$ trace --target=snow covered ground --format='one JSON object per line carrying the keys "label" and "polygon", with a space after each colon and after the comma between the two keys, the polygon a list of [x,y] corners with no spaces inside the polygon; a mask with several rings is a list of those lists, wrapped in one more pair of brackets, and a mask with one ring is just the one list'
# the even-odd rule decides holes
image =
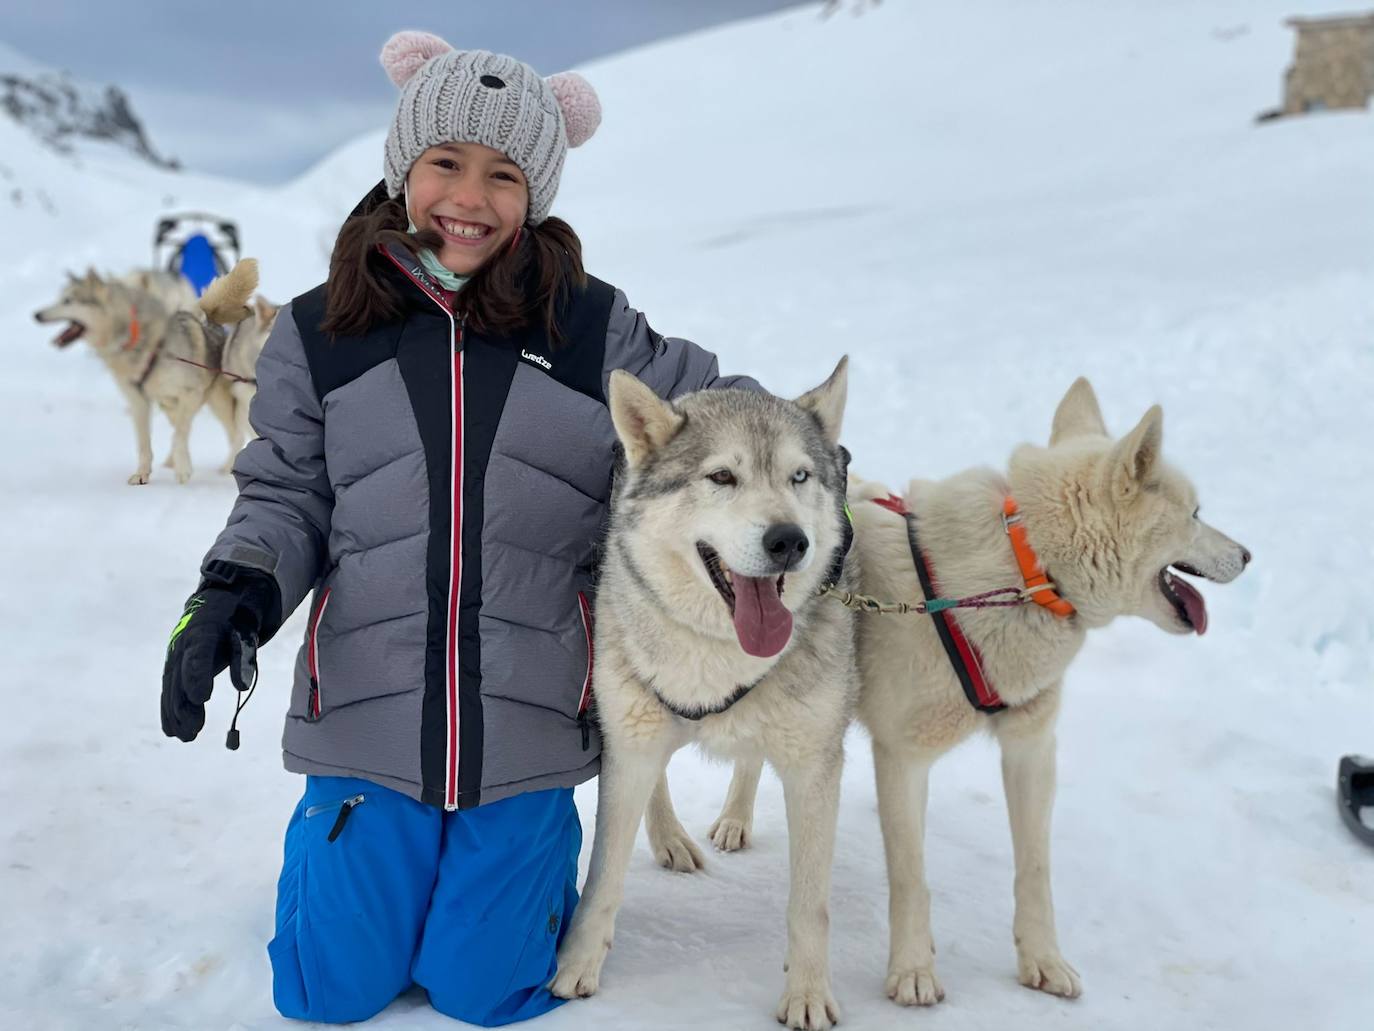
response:
{"label": "snow covered ground", "polygon": [[[1061,728],[1054,882],[1063,950],[1084,976],[1085,996],[1069,1003],[1018,987],[1011,939],[1011,854],[994,749],[973,742],[935,768],[927,858],[945,1003],[930,1012],[903,1012],[885,999],[886,891],[867,739],[855,730],[846,767],[832,902],[834,986],[852,1028],[1289,1029],[1356,1031],[1374,1010],[1374,857],[1341,828],[1332,796],[1338,754],[1374,750],[1370,398],[1374,384],[1374,123],[1366,112],[1254,126],[1252,115],[1276,103],[1292,44],[1283,16],[1322,11],[1316,0],[990,0],[974,5],[891,0],[863,16],[821,20],[808,8],[651,47],[586,68],[606,107],[602,133],[570,158],[557,210],[581,231],[592,271],[621,285],[660,329],[699,340],[779,393],[813,386],[845,351],[853,357],[846,437],[858,471],[894,483],[1002,461],[1018,441],[1045,438],[1055,401],[1077,374],[1093,379],[1112,427],[1125,431],[1153,401],[1165,405],[1167,454],[1196,479],[1209,520],[1251,547],[1256,564],[1233,586],[1207,588],[1213,627],[1204,639],[1169,637],[1136,620],[1099,632],[1071,673]],[[56,293],[64,267],[121,270],[146,260],[153,218],[166,208],[207,207],[236,217],[277,301],[318,283],[337,221],[379,176],[381,133],[354,144],[281,191],[155,171],[97,153],[72,162],[40,152],[0,118],[0,340],[4,467],[0,511],[7,589],[0,593],[6,704],[0,723],[0,1027],[262,1029],[284,1027],[271,1005],[266,957],[282,829],[301,782],[280,770],[277,740],[299,617],[263,655],[263,686],[242,720],[243,749],[223,749],[233,692],[218,690],[202,740],[188,747],[161,737],[156,698],[165,637],[233,498],[217,427],[206,417],[192,441],[199,472],[185,488],[160,469],[149,487],[129,488],[133,441],[117,392],[93,357],[53,350],[29,314]],[[755,847],[691,877],[659,871],[641,841],[601,994],[540,1020],[541,1029],[768,1028],[781,983],[787,862],[779,785],[765,777]],[[682,753],[670,770],[683,823],[704,833],[723,797],[728,769]],[[374,1021],[379,1028],[451,1027],[410,994]],[[578,792],[589,837],[596,794]],[[6,207],[17,183],[31,203]]]}

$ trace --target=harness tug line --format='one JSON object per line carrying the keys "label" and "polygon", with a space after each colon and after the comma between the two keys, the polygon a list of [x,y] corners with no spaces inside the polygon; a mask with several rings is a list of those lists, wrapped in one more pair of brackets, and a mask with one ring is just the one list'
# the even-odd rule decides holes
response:
{"label": "harness tug line", "polygon": [[863,613],[929,615],[934,622],[937,633],[970,705],[979,712],[996,713],[1008,707],[984,673],[981,654],[947,612],[955,609],[1012,608],[1035,603],[1059,618],[1069,618],[1075,611],[1071,603],[1059,596],[1029,544],[1023,519],[1012,496],[1004,499],[1002,521],[1023,579],[1023,586],[999,588],[962,598],[942,598],[918,539],[915,517],[901,497],[889,494],[886,498],[873,498],[874,503],[905,518],[909,545],[924,599],[918,602],[889,602],[837,588],[834,575],[818,589],[818,595],[831,597],[847,607]]}

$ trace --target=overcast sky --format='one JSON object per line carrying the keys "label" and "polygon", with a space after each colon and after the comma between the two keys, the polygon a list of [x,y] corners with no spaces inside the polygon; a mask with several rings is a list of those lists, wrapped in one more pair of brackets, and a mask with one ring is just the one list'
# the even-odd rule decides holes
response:
{"label": "overcast sky", "polygon": [[195,169],[264,182],[280,182],[301,171],[337,145],[387,122],[396,93],[376,59],[389,34],[403,28],[428,29],[455,45],[513,53],[546,75],[632,46],[714,24],[795,5],[799,0],[408,0],[403,4],[338,0],[129,0],[2,0],[0,41],[40,62],[67,71],[82,82],[122,86],[143,121],[155,148]]}

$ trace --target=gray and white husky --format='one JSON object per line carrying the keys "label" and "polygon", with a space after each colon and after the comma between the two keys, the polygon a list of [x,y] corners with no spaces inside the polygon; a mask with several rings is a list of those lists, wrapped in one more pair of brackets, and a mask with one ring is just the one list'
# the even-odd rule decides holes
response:
{"label": "gray and white husky", "polygon": [[128,404],[137,439],[138,464],[128,483],[146,485],[152,472],[151,412],[154,405],[164,410],[174,430],[170,461],[181,484],[190,478],[189,432],[195,414],[207,401],[225,428],[232,449],[226,469],[241,445],[230,394],[211,390],[218,378],[225,338],[224,325],[241,322],[252,314],[245,304],[257,286],[257,262],[245,258],[225,275],[215,280],[198,300],[164,281],[158,273],[137,272],[121,278],[104,278],[91,269],[83,278],[71,274],[56,302],[34,313],[38,323],[68,322],[53,342],[61,348],[84,338],[107,367]]}
{"label": "gray and white husky", "polygon": [[[1071,998],[1081,994],[1081,978],[1060,952],[1050,888],[1050,826],[1055,787],[1055,729],[1063,678],[1089,631],[1126,614],[1144,617],[1171,634],[1203,633],[1208,623],[1204,599],[1179,572],[1223,583],[1236,578],[1252,558],[1246,549],[1200,519],[1197,491],[1162,455],[1162,411],[1154,406],[1123,439],[1109,436],[1092,386],[1080,378],[1056,409],[1048,447],[1026,445],[1013,452],[1007,475],[977,468],[938,482],[912,480],[899,504],[885,486],[851,478],[849,492],[863,593],[883,601],[914,601],[922,597],[902,506],[911,512],[929,568],[945,597],[964,597],[1024,583],[1008,528],[1018,520],[1040,565],[1073,612],[1065,617],[1039,605],[959,611],[956,624],[980,656],[979,669],[1007,707],[989,714],[973,708],[929,616],[866,613],[860,618],[859,663],[863,680],[857,714],[872,736],[878,802],[888,869],[891,937],[886,989],[902,1005],[932,1005],[945,995],[936,973],[922,850],[929,769],[940,756],[981,729],[999,741],[1015,863],[1013,935],[1021,984]],[[751,826],[758,765],[738,764],[719,825],[732,829],[716,841],[725,850],[741,847]],[[1008,518],[1007,497],[1020,509]]]}
{"label": "gray and white husky", "polygon": [[671,754],[688,743],[759,767],[767,758],[783,782],[788,825],[791,876],[787,920],[786,982],[776,1018],[794,1028],[827,1029],[839,1017],[828,974],[828,900],[845,732],[858,689],[851,612],[817,594],[823,582],[835,576],[846,536],[844,452],[837,445],[847,390],[844,359],[825,383],[794,401],[738,390],[703,391],[666,403],[627,372],[612,373],[608,406],[626,458],[613,493],[607,552],[597,596],[593,693],[605,745],[598,797],[595,839],[585,891],[561,948],[552,992],[564,998],[594,994],[612,937],[637,828],[643,816],[655,856],[674,869],[691,870],[702,864],[701,852],[673,813],[664,770]]}

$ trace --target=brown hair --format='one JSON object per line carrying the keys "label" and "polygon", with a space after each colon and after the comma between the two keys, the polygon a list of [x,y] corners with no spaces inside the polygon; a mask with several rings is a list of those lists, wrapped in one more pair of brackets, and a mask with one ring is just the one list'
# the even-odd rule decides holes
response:
{"label": "brown hair", "polygon": [[[574,288],[586,285],[579,238],[569,224],[552,216],[536,226],[523,226],[516,246],[507,248],[476,272],[459,294],[459,304],[468,322],[479,332],[504,335],[541,322],[554,348],[563,341],[557,322],[558,309]],[[385,258],[378,251],[378,245],[397,244],[413,254],[423,248],[441,249],[442,237],[428,228],[409,235],[407,213],[401,199],[380,198],[376,190],[341,226],[330,260],[325,317],[320,328],[331,334],[360,335],[375,325],[398,317],[402,310],[401,298],[380,274]]]}

